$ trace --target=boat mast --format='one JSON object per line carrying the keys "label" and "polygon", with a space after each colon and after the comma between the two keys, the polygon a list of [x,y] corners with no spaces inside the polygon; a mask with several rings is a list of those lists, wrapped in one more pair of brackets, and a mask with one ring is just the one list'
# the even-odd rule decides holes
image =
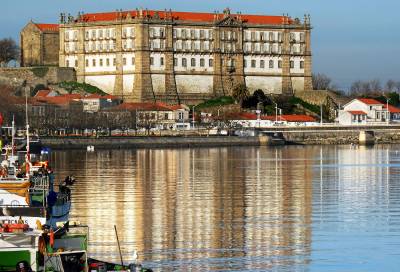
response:
{"label": "boat mast", "polygon": [[14,143],[15,145],[14,141],[15,127],[15,123],[14,116],[13,114],[12,125],[11,135],[12,133],[11,137],[12,136],[11,140],[12,138],[12,143],[11,147],[12,151],[11,152],[13,161],[14,159]]}
{"label": "boat mast", "polygon": [[[29,132],[29,128],[28,111],[28,98],[27,93],[28,87],[26,87],[25,90],[25,101],[26,119],[26,156],[26,164],[29,165],[30,163],[30,147]],[[29,171],[26,171],[26,176],[29,177]],[[31,167],[27,168],[30,169],[30,168]]]}

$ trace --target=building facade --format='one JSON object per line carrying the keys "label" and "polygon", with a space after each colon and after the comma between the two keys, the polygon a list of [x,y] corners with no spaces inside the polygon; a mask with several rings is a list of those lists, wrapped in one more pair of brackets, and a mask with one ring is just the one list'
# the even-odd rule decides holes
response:
{"label": "building facade", "polygon": [[20,34],[20,41],[21,55],[20,64],[22,67],[39,66],[58,66],[59,56],[59,29],[57,24],[38,24],[31,21],[23,28]]}
{"label": "building facade", "polygon": [[61,14],[59,65],[76,68],[78,81],[95,85],[107,92],[121,97],[126,101],[162,101],[172,103],[191,103],[218,96],[229,95],[237,84],[245,84],[251,92],[261,88],[265,93],[291,94],[295,91],[312,90],[311,67],[311,52],[310,37],[311,33],[310,16],[305,16],[303,23],[298,19],[293,19],[288,16],[270,16],[231,14],[228,8],[221,13],[201,13],[137,10],[90,14],[78,14],[77,18]]}
{"label": "building facade", "polygon": [[387,102],[388,103],[383,103],[375,99],[367,98],[357,98],[344,105],[342,110],[339,110],[338,117],[338,122],[343,125],[365,124],[370,123],[400,122],[400,109],[391,105]]}

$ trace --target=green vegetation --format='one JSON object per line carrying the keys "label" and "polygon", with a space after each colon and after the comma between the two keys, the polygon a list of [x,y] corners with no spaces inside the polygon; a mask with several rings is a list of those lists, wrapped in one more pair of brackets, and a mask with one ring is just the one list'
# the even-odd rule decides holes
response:
{"label": "green vegetation", "polygon": [[320,107],[317,105],[313,105],[297,97],[294,97],[294,96],[290,98],[289,101],[292,105],[300,105],[306,109],[311,111],[319,115],[320,113]]}
{"label": "green vegetation", "polygon": [[49,68],[47,67],[33,67],[32,69],[32,73],[37,77],[42,78],[47,75],[47,74],[49,70]]}
{"label": "green vegetation", "polygon": [[86,83],[71,82],[67,82],[65,81],[60,83],[59,82],[58,86],[65,89],[66,90],[70,93],[75,92],[73,91],[82,92],[93,94],[106,95],[106,93],[97,87]]}
{"label": "green vegetation", "polygon": [[229,96],[223,96],[218,98],[207,100],[204,102],[197,105],[195,109],[198,110],[206,108],[214,107],[218,106],[222,106],[227,105],[234,104],[235,102],[234,98],[233,98]]}

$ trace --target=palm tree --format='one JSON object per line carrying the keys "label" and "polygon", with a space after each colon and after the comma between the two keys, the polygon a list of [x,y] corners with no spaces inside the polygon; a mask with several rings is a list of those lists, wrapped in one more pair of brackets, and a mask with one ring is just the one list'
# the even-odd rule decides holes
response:
{"label": "palm tree", "polygon": [[243,101],[247,99],[250,95],[250,94],[245,84],[241,83],[237,85],[236,85],[233,91],[232,95],[236,102],[240,104],[240,107],[242,107],[243,103]]}

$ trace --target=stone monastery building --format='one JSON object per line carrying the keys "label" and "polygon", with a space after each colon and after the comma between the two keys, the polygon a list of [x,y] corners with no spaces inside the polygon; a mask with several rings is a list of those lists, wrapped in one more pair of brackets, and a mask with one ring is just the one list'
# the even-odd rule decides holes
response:
{"label": "stone monastery building", "polygon": [[265,93],[291,94],[295,91],[312,90],[312,68],[310,38],[311,31],[310,16],[305,16],[303,21],[286,16],[272,16],[232,14],[228,8],[221,13],[201,13],[149,10],[137,9],[133,11],[120,11],[104,13],[80,14],[75,18],[61,14],[59,29],[60,46],[59,55],[59,67],[75,67],[78,81],[94,85],[127,101],[163,101],[173,103],[191,103],[217,96],[229,95],[237,84],[245,84],[251,92],[261,88]]}

